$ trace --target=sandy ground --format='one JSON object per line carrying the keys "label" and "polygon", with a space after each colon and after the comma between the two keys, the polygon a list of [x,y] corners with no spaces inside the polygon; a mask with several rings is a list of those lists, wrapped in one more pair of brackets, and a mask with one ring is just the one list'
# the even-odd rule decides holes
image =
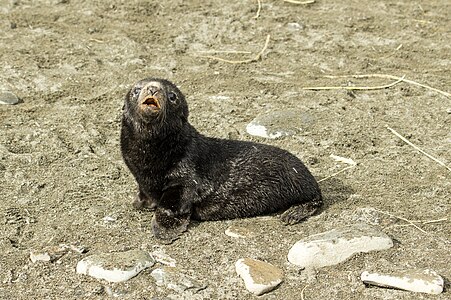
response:
{"label": "sandy ground", "polygon": [[[375,209],[411,220],[431,221],[448,218],[450,203],[450,171],[404,143],[385,127],[391,127],[427,152],[450,165],[451,157],[451,98],[439,92],[404,82],[385,89],[348,91],[344,90],[308,91],[303,86],[379,86],[395,81],[388,78],[327,78],[323,75],[382,74],[397,75],[450,93],[451,4],[445,0],[419,1],[319,0],[309,5],[297,5],[275,0],[262,2],[262,8],[257,19],[257,1],[109,1],[12,1],[0,0],[0,92],[13,92],[23,100],[17,106],[0,105],[0,299],[102,299],[113,293],[125,299],[254,299],[234,272],[234,262],[241,257],[259,258],[283,268],[286,282],[261,299],[300,299],[300,292],[305,286],[304,299],[449,299],[450,257],[450,222],[444,220],[426,224],[418,223],[423,232],[403,221],[371,210]],[[283,226],[276,217],[268,217],[195,224],[182,238],[171,245],[161,245],[152,237],[149,224],[152,213],[135,211],[131,205],[137,186],[121,159],[118,140],[123,96],[134,82],[149,75],[173,80],[187,96],[191,111],[190,121],[200,131],[211,136],[263,142],[287,149],[303,160],[318,179],[324,179],[347,166],[330,158],[331,154],[353,159],[359,165],[320,183],[327,205],[320,214],[294,226]],[[286,254],[294,242],[306,236],[356,222],[378,223],[396,242],[394,248],[381,252],[357,255],[345,263],[308,274],[287,263]],[[209,287],[198,293],[180,293],[156,286],[148,270],[126,283],[110,284],[75,273],[76,262],[90,253],[125,251],[129,249],[160,250],[176,259],[178,271],[192,276]],[[362,271],[401,269],[408,268],[433,269],[445,278],[448,290],[437,296],[366,287],[358,280]],[[265,140],[248,135],[244,128],[255,116],[290,109],[308,114],[310,121],[301,125],[293,136],[274,140]],[[52,263],[31,263],[29,253],[60,244],[83,246],[89,251],[85,255],[72,251]],[[246,240],[230,238],[223,233],[229,225],[242,225],[256,230],[256,236]],[[212,55],[231,60],[245,60],[254,57],[262,48],[268,34],[271,38],[261,60],[244,64],[232,64],[201,56]],[[233,53],[220,51],[247,51],[251,53]],[[105,222],[107,215],[116,221]]]}

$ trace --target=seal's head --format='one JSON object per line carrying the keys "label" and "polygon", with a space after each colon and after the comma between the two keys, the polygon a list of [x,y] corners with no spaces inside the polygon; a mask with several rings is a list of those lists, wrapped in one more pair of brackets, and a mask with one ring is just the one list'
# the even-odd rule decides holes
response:
{"label": "seal's head", "polygon": [[125,98],[124,111],[124,116],[129,122],[134,124],[135,128],[139,131],[148,131],[157,132],[163,129],[178,128],[187,122],[188,114],[188,107],[184,96],[178,88],[172,83],[164,79],[152,78],[146,78],[136,83],[127,94]]}

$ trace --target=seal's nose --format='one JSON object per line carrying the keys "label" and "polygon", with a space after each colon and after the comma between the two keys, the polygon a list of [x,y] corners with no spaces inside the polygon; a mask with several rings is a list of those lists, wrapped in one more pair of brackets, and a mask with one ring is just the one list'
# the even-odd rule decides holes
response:
{"label": "seal's nose", "polygon": [[152,85],[148,86],[147,85],[147,90],[150,95],[153,96],[158,92],[160,91],[160,88],[156,86]]}

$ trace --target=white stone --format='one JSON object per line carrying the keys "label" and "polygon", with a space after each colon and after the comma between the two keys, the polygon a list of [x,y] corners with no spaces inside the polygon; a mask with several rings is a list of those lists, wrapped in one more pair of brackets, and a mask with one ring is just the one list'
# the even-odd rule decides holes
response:
{"label": "white stone", "polygon": [[375,285],[377,286],[394,288],[416,292],[432,294],[442,294],[444,282],[443,278],[434,271],[430,270],[409,270],[411,271],[400,272],[389,274],[370,273],[366,271],[361,274],[361,280],[367,284]]}
{"label": "white stone", "polygon": [[283,271],[277,267],[265,262],[249,258],[242,258],[237,261],[235,265],[237,274],[242,278],[245,284],[247,290],[257,295],[261,295],[272,290],[280,284],[283,280]]}
{"label": "white stone", "polygon": [[359,224],[344,227],[326,232],[310,236],[295,243],[293,247],[289,250],[288,257],[289,262],[298,266],[306,268],[311,267],[319,267],[335,265],[346,260],[356,253],[388,249],[392,247],[393,243],[392,239],[376,227],[365,224]]}
{"label": "white stone", "polygon": [[148,252],[137,250],[131,250],[126,252],[108,253],[93,255],[85,258],[78,262],[76,269],[77,273],[84,274],[99,279],[103,279],[110,282],[120,282],[125,281],[135,276],[143,270],[154,265],[155,261]]}

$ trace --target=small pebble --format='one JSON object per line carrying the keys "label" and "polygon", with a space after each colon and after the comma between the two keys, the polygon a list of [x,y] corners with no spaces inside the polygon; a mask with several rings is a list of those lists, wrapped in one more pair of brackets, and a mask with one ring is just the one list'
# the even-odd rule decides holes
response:
{"label": "small pebble", "polygon": [[292,23],[288,23],[287,26],[289,30],[294,31],[298,31],[304,29],[304,26],[300,25],[299,23],[294,22]]}
{"label": "small pebble", "polygon": [[321,267],[335,265],[346,260],[356,253],[390,249],[393,245],[393,240],[376,227],[365,224],[357,224],[336,229],[326,232],[310,236],[295,243],[293,247],[289,250],[288,257],[289,262],[295,265],[306,268],[313,267]]}
{"label": "small pebble", "polygon": [[107,223],[112,223],[117,221],[117,219],[113,217],[109,216],[105,216],[103,219],[104,222]]}
{"label": "small pebble", "polygon": [[9,105],[14,105],[18,103],[19,103],[19,98],[14,94],[10,92],[0,92],[0,104]]}
{"label": "small pebble", "polygon": [[143,270],[154,265],[155,261],[148,252],[137,250],[131,250],[126,252],[108,253],[93,255],[85,258],[78,262],[76,269],[77,273],[87,275],[99,279],[103,279],[112,282],[120,282],[125,281],[135,276]]}
{"label": "small pebble", "polygon": [[242,278],[245,284],[247,290],[248,290],[256,295],[261,295],[270,291],[277,287],[283,280],[283,271],[279,268],[265,262],[249,258],[242,258],[237,261],[235,265],[237,274]]}
{"label": "small pebble", "polygon": [[415,292],[434,294],[438,294],[442,293],[444,284],[443,278],[434,271],[430,270],[411,270],[409,271],[399,272],[389,275],[377,273],[370,273],[366,271],[361,274],[361,280],[367,284],[375,285],[377,286],[395,288]]}

